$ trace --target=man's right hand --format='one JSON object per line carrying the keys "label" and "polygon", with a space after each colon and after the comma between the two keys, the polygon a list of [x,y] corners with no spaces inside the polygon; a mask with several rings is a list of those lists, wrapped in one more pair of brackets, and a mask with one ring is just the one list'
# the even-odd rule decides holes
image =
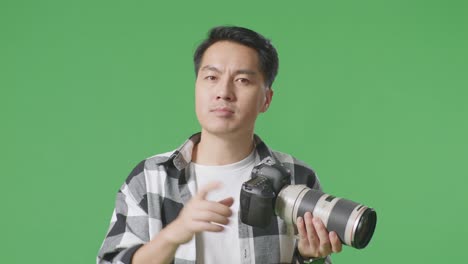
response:
{"label": "man's right hand", "polygon": [[220,232],[225,228],[220,225],[225,225],[229,223],[228,217],[232,216],[232,211],[229,207],[233,205],[234,199],[230,197],[218,202],[206,200],[206,197],[209,192],[219,188],[222,185],[218,182],[212,182],[202,187],[194,197],[185,205],[177,218],[172,223],[167,226],[165,231],[166,239],[175,245],[183,244],[191,240],[195,234],[203,231],[216,232]]}
{"label": "man's right hand", "polygon": [[208,184],[200,189],[198,193],[183,207],[178,217],[167,226],[161,230],[159,234],[148,243],[143,246],[136,251],[132,259],[132,263],[138,264],[149,263],[171,263],[174,258],[175,253],[179,245],[183,244],[191,240],[195,234],[203,231],[216,232],[220,232],[225,228],[220,225],[225,225],[229,222],[228,217],[232,215],[231,207],[234,201],[232,197],[230,197],[218,202],[205,200],[208,193],[220,187],[220,183],[214,182]]}

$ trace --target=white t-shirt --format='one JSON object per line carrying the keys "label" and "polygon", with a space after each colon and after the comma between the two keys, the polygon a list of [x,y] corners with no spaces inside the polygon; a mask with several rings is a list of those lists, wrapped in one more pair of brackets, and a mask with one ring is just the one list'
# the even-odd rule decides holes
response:
{"label": "white t-shirt", "polygon": [[212,264],[240,263],[240,247],[238,229],[239,197],[242,183],[250,179],[251,172],[255,164],[259,162],[254,150],[250,155],[241,161],[231,164],[219,166],[209,166],[192,163],[190,164],[189,171],[194,174],[198,189],[207,184],[213,181],[218,181],[222,183],[222,187],[209,193],[205,199],[215,201],[219,201],[229,197],[234,197],[234,203],[231,207],[233,214],[229,219],[229,224],[225,226],[223,232],[203,232],[196,235],[196,245],[197,263]]}

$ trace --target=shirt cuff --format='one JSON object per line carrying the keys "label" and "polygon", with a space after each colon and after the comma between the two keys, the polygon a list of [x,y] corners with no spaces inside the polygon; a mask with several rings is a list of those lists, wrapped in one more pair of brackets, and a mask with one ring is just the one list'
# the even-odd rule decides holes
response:
{"label": "shirt cuff", "polygon": [[304,258],[300,253],[297,247],[296,248],[296,254],[298,263],[303,264],[324,264],[326,259],[326,257],[322,257],[312,258],[313,257]]}

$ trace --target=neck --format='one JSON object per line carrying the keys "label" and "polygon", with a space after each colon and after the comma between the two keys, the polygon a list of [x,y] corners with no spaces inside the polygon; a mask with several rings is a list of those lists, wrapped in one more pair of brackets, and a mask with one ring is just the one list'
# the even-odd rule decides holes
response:
{"label": "neck", "polygon": [[247,157],[252,151],[254,147],[253,138],[253,134],[243,135],[245,136],[225,137],[202,132],[200,142],[194,147],[192,155],[192,161],[204,165],[224,165],[237,162]]}

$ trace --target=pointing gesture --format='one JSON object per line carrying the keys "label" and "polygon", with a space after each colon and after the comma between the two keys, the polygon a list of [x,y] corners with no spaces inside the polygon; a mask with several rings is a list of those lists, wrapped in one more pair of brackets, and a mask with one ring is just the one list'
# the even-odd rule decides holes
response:
{"label": "pointing gesture", "polygon": [[234,200],[230,197],[218,202],[205,200],[208,193],[221,187],[220,182],[212,182],[202,187],[194,197],[184,207],[177,218],[168,226],[168,235],[170,232],[170,241],[175,244],[182,244],[190,241],[195,234],[203,231],[214,232],[220,232],[225,228],[220,225],[225,225],[229,223],[228,217],[232,215],[232,211],[229,207],[233,204]]}

